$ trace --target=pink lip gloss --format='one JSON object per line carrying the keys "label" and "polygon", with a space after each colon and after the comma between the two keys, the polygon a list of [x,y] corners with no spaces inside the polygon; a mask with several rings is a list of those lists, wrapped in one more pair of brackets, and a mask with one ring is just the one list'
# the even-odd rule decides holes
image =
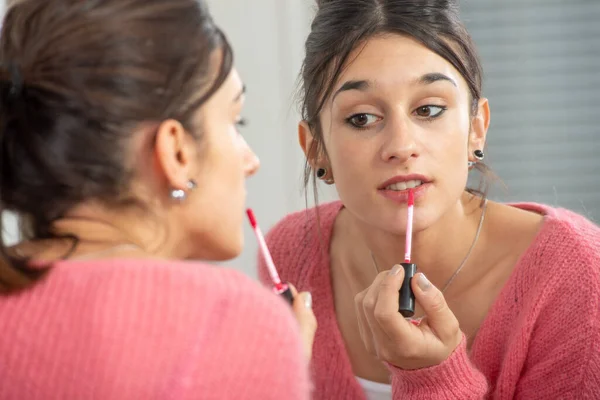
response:
{"label": "pink lip gloss", "polygon": [[416,273],[417,265],[411,262],[412,238],[414,206],[414,193],[413,189],[409,189],[407,225],[406,230],[405,255],[405,260],[401,264],[404,270],[404,278],[399,295],[399,311],[403,317],[407,318],[414,316],[415,306],[415,297],[411,287],[411,283],[412,279]]}
{"label": "pink lip gloss", "polygon": [[258,241],[260,250],[265,260],[269,274],[274,285],[272,290],[277,294],[283,296],[292,305],[294,298],[291,289],[287,284],[282,282],[278,274],[271,255],[261,230],[257,223],[255,216],[252,209],[247,209],[247,215],[256,237]]}

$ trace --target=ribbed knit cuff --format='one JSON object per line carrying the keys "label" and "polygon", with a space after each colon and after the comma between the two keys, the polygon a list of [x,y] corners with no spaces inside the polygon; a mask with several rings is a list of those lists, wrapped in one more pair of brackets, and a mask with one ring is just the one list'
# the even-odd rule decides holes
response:
{"label": "ribbed knit cuff", "polygon": [[463,334],[462,341],[448,359],[436,366],[415,370],[404,370],[388,364],[390,370],[392,374],[392,382],[394,398],[413,399],[481,399],[487,391],[487,382],[485,376],[473,366],[468,356],[466,348],[466,339]]}

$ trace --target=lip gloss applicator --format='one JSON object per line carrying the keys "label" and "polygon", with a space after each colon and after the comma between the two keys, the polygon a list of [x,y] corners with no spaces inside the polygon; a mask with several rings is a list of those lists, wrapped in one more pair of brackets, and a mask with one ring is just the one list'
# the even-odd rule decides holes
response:
{"label": "lip gloss applicator", "polygon": [[294,298],[292,292],[289,286],[281,281],[261,230],[257,223],[253,210],[249,208],[246,211],[248,218],[259,244],[259,247],[263,257],[264,257],[268,272],[274,285],[272,290],[277,294],[283,296],[292,305]]}
{"label": "lip gloss applicator", "polygon": [[416,273],[417,265],[411,262],[412,235],[413,225],[414,203],[414,190],[409,188],[408,208],[405,249],[405,260],[401,264],[404,270],[404,278],[399,295],[399,311],[403,317],[407,318],[414,316],[415,306],[415,297],[411,287],[411,281]]}

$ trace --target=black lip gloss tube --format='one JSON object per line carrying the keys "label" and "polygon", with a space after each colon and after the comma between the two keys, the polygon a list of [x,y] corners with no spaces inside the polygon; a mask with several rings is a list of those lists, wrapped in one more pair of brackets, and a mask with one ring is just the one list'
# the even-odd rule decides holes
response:
{"label": "black lip gloss tube", "polygon": [[416,273],[417,269],[416,264],[410,263],[401,263],[404,270],[404,278],[399,294],[399,311],[403,317],[408,318],[413,316],[415,311],[415,297],[411,287],[411,283],[412,279]]}

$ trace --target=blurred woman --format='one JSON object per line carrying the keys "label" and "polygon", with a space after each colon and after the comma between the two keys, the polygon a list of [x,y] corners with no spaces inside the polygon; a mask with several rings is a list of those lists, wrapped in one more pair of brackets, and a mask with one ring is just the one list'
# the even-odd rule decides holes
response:
{"label": "blurred woman", "polygon": [[244,98],[243,84],[233,65],[231,48],[211,18],[202,0],[25,0],[16,3],[7,13],[0,39],[0,199],[3,210],[15,211],[24,223],[23,239],[10,249],[1,242],[0,279],[0,399],[251,399],[308,398],[309,383],[307,365],[315,322],[308,293],[298,294],[293,305],[302,330],[284,301],[241,274],[184,259],[227,260],[242,252],[245,195],[244,180],[259,168],[259,161],[238,132]]}

